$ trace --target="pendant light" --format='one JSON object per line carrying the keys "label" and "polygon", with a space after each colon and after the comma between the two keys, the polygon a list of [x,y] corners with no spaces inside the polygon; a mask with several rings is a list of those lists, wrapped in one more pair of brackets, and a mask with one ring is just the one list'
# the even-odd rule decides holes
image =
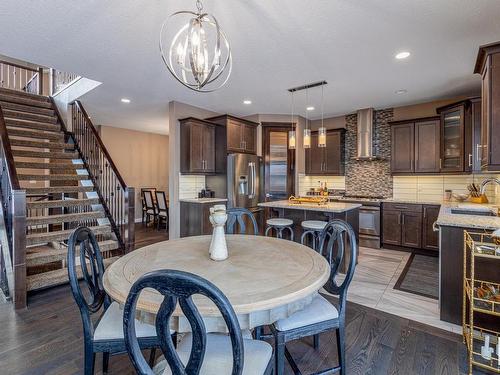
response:
{"label": "pendant light", "polygon": [[[231,49],[227,38],[215,17],[203,11],[203,6],[200,0],[196,0],[197,11],[179,11],[172,14],[164,21],[161,28],[159,45],[162,59],[168,70],[177,81],[192,90],[199,92],[211,92],[223,87],[230,77],[232,66]],[[170,32],[171,24],[184,18],[183,25],[174,34]],[[168,51],[164,49],[164,45],[169,46]]]}
{"label": "pendant light", "polygon": [[293,129],[288,132],[288,148],[292,150],[296,149],[296,133],[294,123],[294,94],[295,93],[291,92],[291,100],[292,104],[291,111],[291,124],[292,128]]}
{"label": "pendant light", "polygon": [[321,126],[318,130],[318,147],[322,148],[326,147],[326,129],[324,126],[324,85],[321,86],[322,91],[321,108]]}
{"label": "pendant light", "polygon": [[308,90],[306,87],[306,99],[305,124],[303,136],[303,146],[306,150],[307,149],[311,147],[311,130],[308,126],[307,108],[308,104]]}

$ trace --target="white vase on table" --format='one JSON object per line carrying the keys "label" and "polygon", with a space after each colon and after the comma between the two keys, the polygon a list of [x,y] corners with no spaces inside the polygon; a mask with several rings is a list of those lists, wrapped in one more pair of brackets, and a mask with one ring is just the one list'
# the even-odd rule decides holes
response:
{"label": "white vase on table", "polygon": [[209,220],[213,227],[213,232],[212,236],[209,250],[210,258],[216,261],[220,261],[224,260],[228,258],[228,253],[224,229],[227,218],[226,208],[225,205],[216,205],[210,208],[210,213]]}

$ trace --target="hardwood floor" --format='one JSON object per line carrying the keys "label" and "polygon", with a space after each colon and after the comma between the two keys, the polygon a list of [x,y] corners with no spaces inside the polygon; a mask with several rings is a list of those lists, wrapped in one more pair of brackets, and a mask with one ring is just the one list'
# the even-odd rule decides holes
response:
{"label": "hardwood floor", "polygon": [[[349,303],[347,310],[347,374],[399,374],[403,375],[418,374],[466,374],[466,351],[459,335],[451,333],[356,304]],[[30,299],[29,308],[15,313],[9,304],[0,305],[0,373],[5,374],[81,374],[83,362],[82,326],[79,313],[70,292],[68,284],[33,294]],[[316,371],[336,363],[335,335],[327,333],[321,336],[320,349],[316,352],[312,347],[312,340],[293,341],[288,347],[304,373]],[[133,374],[134,371],[126,354],[111,357],[110,366],[110,374]],[[101,355],[96,360],[96,373],[101,373]],[[287,374],[292,374],[291,370],[287,366]]]}
{"label": "hardwood floor", "polygon": [[169,239],[168,233],[163,227],[158,231],[155,227],[149,226],[139,223],[135,225],[135,249],[136,249],[158,242],[165,241]]}

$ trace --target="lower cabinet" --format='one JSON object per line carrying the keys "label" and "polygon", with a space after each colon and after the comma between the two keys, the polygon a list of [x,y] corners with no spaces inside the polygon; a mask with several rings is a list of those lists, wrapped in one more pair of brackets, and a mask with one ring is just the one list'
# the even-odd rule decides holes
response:
{"label": "lower cabinet", "polygon": [[439,241],[438,234],[433,231],[433,225],[437,218],[439,213],[440,205],[434,205],[408,204],[398,203],[384,203],[382,210],[382,244],[419,249],[439,250]]}
{"label": "lower cabinet", "polygon": [[213,204],[208,204],[192,202],[186,202],[180,201],[180,237],[196,236],[203,235],[208,235],[212,233],[212,226],[209,221],[209,208],[213,206]]}

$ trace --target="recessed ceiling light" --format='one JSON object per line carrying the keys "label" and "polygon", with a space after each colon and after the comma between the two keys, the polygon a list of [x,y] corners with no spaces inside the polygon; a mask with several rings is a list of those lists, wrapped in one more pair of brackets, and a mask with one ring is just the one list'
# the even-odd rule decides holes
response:
{"label": "recessed ceiling light", "polygon": [[396,90],[395,93],[398,94],[403,94],[407,93],[407,90],[405,89],[399,89],[401,90]]}
{"label": "recessed ceiling light", "polygon": [[409,57],[410,56],[410,52],[404,51],[397,53],[395,56],[396,59],[405,59]]}
{"label": "recessed ceiling light", "polygon": [[123,99],[122,97],[121,102],[126,103],[130,103],[130,99],[124,98]]}
{"label": "recessed ceiling light", "polygon": [[305,109],[308,111],[312,111],[315,110],[315,107],[313,106],[309,106]]}
{"label": "recessed ceiling light", "polygon": [[243,102],[245,105],[249,105],[252,104],[252,101],[247,99],[248,100],[244,100]]}

